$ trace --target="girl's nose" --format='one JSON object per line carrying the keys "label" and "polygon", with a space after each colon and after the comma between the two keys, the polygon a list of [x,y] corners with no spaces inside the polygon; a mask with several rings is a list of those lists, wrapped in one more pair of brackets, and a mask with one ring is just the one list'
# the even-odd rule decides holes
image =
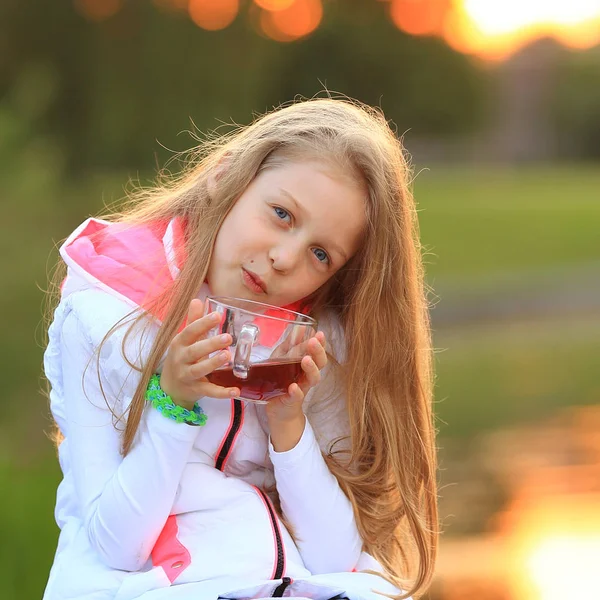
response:
{"label": "girl's nose", "polygon": [[300,248],[295,245],[289,244],[272,246],[269,254],[269,258],[274,269],[280,272],[285,273],[291,271],[299,262],[301,254]]}

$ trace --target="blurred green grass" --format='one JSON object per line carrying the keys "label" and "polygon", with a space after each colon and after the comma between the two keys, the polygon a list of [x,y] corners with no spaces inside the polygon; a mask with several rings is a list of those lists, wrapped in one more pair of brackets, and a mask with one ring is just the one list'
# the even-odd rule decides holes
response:
{"label": "blurred green grass", "polygon": [[598,241],[598,224],[600,220],[600,170],[597,165],[583,166],[555,166],[531,168],[474,168],[448,167],[417,171],[414,182],[414,192],[418,205],[423,245],[426,250],[427,271],[430,278],[476,277],[483,281],[494,278],[499,272],[527,270],[563,266],[600,261],[600,245]]}
{"label": "blurred green grass", "polygon": [[[4,408],[0,422],[0,487],[5,491],[0,498],[0,597],[4,600],[33,600],[41,597],[55,548],[58,531],[53,519],[53,505],[60,474],[51,443],[42,433],[50,427],[45,400],[39,393],[42,356],[40,314],[47,274],[58,254],[49,257],[53,242],[59,241],[90,214],[96,214],[104,205],[122,196],[127,177],[121,174],[95,175],[70,184],[47,175],[41,176],[30,168],[13,170],[4,194],[3,234],[0,238],[0,262],[5,286],[0,298],[0,313],[5,317],[0,359],[5,368]],[[468,168],[457,166],[421,171],[415,181],[423,244],[427,249],[428,277],[432,283],[459,281],[466,287],[476,288],[501,273],[531,273],[537,270],[593,264],[599,260],[598,227],[600,220],[600,170],[591,166],[557,166],[514,169]],[[597,357],[600,352],[600,314],[586,318],[561,317],[441,329],[434,331],[437,370],[436,407],[441,438],[469,439],[488,429],[534,419],[565,405],[598,402]]]}
{"label": "blurred green grass", "polygon": [[[419,210],[422,242],[426,251],[427,275],[436,292],[438,283],[444,289],[466,293],[488,288],[490,295],[502,283],[527,289],[536,285],[535,273],[553,273],[564,275],[571,269],[591,266],[600,273],[600,246],[598,235],[600,220],[600,171],[596,165],[555,165],[535,168],[446,168],[417,172],[414,188]],[[440,437],[469,438],[490,429],[533,420],[562,406],[600,402],[600,386],[597,381],[597,357],[600,350],[600,313],[583,317],[533,318],[529,315],[515,320],[434,331],[434,344],[436,348],[436,409]],[[439,300],[442,305],[447,298],[443,294]]]}
{"label": "blurred green grass", "polygon": [[519,423],[532,423],[562,407],[573,405],[600,404],[600,383],[598,379],[598,358],[600,351],[600,314],[593,318],[545,319],[439,331],[435,334],[437,384],[435,408],[441,437],[469,439],[490,430]]}

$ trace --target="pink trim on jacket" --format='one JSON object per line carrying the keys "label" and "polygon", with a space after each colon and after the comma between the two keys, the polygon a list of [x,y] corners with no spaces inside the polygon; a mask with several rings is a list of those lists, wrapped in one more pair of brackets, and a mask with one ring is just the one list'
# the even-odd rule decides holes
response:
{"label": "pink trim on jacket", "polygon": [[[240,408],[241,412],[240,421],[237,427],[237,429],[232,440],[228,451],[221,463],[219,470],[224,471],[227,463],[233,451],[236,442],[244,423],[245,411],[245,407],[243,402],[240,402]],[[230,423],[223,437],[215,456],[215,460],[218,461],[224,446],[229,436],[231,431],[235,424],[235,411],[236,399],[231,399],[230,408],[231,411],[230,416]]]}
{"label": "pink trim on jacket", "polygon": [[[273,535],[274,551],[274,566],[270,578],[272,579],[279,578],[285,574],[286,570],[286,557],[285,548],[281,531],[277,517],[277,514],[273,505],[267,494],[255,486],[252,486],[256,491],[265,506],[268,515],[273,515],[274,519],[269,516],[269,521],[271,525]],[[283,562],[281,569],[281,576],[276,578],[278,566],[278,551],[281,550]],[[278,538],[280,541],[281,547],[278,549]]]}
{"label": "pink trim on jacket", "polygon": [[156,542],[151,554],[152,562],[153,566],[159,566],[163,568],[170,582],[173,583],[178,576],[191,564],[191,557],[189,551],[177,538],[178,530],[177,520],[175,515],[170,515]]}

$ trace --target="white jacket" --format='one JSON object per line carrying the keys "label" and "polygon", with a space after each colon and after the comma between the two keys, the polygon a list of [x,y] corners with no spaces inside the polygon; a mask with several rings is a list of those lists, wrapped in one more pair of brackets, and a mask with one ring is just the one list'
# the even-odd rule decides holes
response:
{"label": "white jacket", "polygon": [[[51,411],[65,437],[59,448],[59,460],[64,477],[58,489],[55,515],[61,533],[44,600],[127,600],[137,598],[144,600],[291,597],[325,600],[336,597],[360,600],[382,598],[373,592],[400,593],[380,577],[358,571],[379,565],[362,551],[362,545],[350,503],[327,467],[321,452],[348,430],[342,398],[311,408],[311,393],[305,402],[308,419],[300,442],[289,452],[277,453],[269,442],[264,407],[252,403],[205,398],[199,402],[209,418],[205,427],[192,427],[171,421],[153,409],[145,409],[133,449],[124,459],[120,452],[123,423],[116,418],[125,412],[139,381],[139,373],[125,362],[121,348],[128,325],[113,333],[101,349],[99,370],[94,352],[112,326],[138,306],[68,252],[90,221],[86,222],[71,235],[60,251],[70,270],[49,333],[49,343],[44,356],[45,372],[51,384]],[[144,336],[140,328],[126,340],[125,354],[134,365],[144,362],[160,323],[152,320]],[[339,357],[343,357],[342,329],[330,318],[319,324]],[[296,542],[278,517],[267,492],[276,485],[285,519],[291,524]],[[165,255],[169,262],[168,235],[164,235]],[[204,285],[199,298],[209,291]]]}

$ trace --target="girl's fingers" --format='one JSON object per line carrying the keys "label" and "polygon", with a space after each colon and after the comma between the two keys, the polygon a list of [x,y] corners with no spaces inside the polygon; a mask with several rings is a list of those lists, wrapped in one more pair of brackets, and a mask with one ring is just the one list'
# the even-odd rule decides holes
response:
{"label": "girl's fingers", "polygon": [[294,330],[290,336],[291,344],[293,346],[301,344],[306,334],[306,330],[303,326],[299,326],[294,328]]}
{"label": "girl's fingers", "polygon": [[298,384],[304,394],[308,393],[309,390],[320,382],[321,378],[321,369],[325,367],[328,361],[324,346],[325,342],[325,338],[321,331],[321,336],[316,336],[316,341],[310,340],[308,346],[308,354],[302,359],[301,366],[303,374]]}
{"label": "girl's fingers", "polygon": [[305,394],[301,388],[297,383],[294,383],[289,386],[287,396],[281,396],[281,403],[287,406],[291,406],[297,404],[302,403],[304,399]]}
{"label": "girl's fingers", "polygon": [[308,342],[304,342],[295,345],[291,345],[285,341],[277,347],[271,355],[271,358],[298,357],[303,356],[306,352]]}
{"label": "girl's fingers", "polygon": [[189,368],[189,374],[194,379],[201,379],[227,363],[231,358],[231,354],[227,349],[222,351],[212,357],[201,360],[193,364]]}
{"label": "girl's fingers", "polygon": [[306,357],[301,361],[301,366],[304,373],[299,385],[304,393],[307,393],[309,389],[315,386],[320,382],[321,378],[320,370],[312,358]]}
{"label": "girl's fingers", "polygon": [[319,331],[315,336],[315,337],[320,343],[324,350],[326,351],[327,347],[327,343],[325,334],[321,331]]}
{"label": "girl's fingers", "polygon": [[201,300],[197,299],[193,299],[190,303],[188,310],[186,325],[188,325],[193,322],[201,318],[205,315],[205,308],[204,304]]}
{"label": "girl's fingers", "polygon": [[278,346],[274,349],[270,356],[270,358],[280,358],[284,357],[288,350],[288,346],[286,342],[284,341]]}
{"label": "girl's fingers", "polygon": [[209,382],[202,383],[202,390],[200,395],[203,397],[209,397],[219,399],[227,399],[234,398],[240,396],[241,392],[239,388],[227,388],[213,384]]}
{"label": "girl's fingers", "polygon": [[[271,358],[294,357],[301,357],[308,353],[312,354],[311,347],[314,343],[316,349],[322,348],[325,349],[326,345],[326,341],[325,334],[319,330],[313,337],[306,341],[301,341],[300,333],[296,334],[292,334],[285,339],[272,353]],[[319,363],[327,364],[320,357]],[[326,353],[322,353],[322,357],[326,357]],[[317,342],[311,342],[314,338]],[[302,335],[305,333],[302,331]]]}
{"label": "girl's fingers", "polygon": [[325,341],[323,335],[323,342],[318,338],[316,338],[317,341],[313,342],[312,339],[309,341],[308,350],[309,354],[319,369],[323,369],[326,365],[328,361],[327,356],[324,345]]}
{"label": "girl's fingers", "polygon": [[185,348],[184,360],[188,364],[193,364],[206,357],[210,354],[218,350],[228,348],[232,343],[232,338],[230,334],[222,334],[222,335],[210,337],[196,342]]}
{"label": "girl's fingers", "polygon": [[211,313],[211,314],[197,318],[193,321],[188,323],[186,326],[176,337],[183,346],[188,346],[205,337],[210,330],[217,326],[220,321],[221,316],[217,313]]}

